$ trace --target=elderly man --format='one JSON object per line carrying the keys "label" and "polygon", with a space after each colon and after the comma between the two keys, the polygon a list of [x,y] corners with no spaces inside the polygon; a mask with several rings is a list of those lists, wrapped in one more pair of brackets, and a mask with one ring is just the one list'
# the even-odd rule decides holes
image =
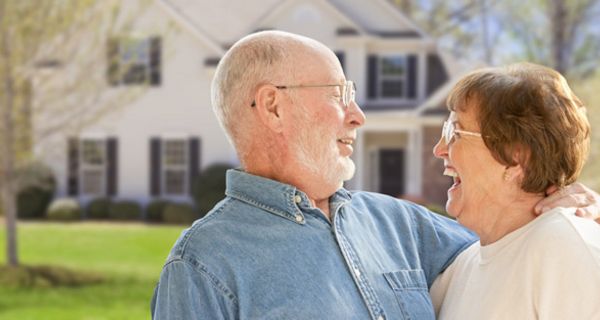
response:
{"label": "elderly man", "polygon": [[228,171],[226,197],[209,214],[183,233],[172,250],[165,265],[152,302],[153,317],[157,319],[434,319],[428,287],[458,254],[476,240],[475,236],[455,223],[412,203],[373,193],[345,191],[342,186],[343,181],[351,178],[355,169],[351,156],[357,129],[365,122],[365,116],[354,100],[355,86],[347,80],[334,53],[318,41],[288,33],[271,31],[250,35],[237,42],[220,61],[213,83],[212,94],[214,110],[237,151],[243,169]]}

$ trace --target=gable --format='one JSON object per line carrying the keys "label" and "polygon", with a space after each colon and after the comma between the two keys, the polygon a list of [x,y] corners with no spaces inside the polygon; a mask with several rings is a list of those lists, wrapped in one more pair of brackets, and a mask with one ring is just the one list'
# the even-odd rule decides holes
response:
{"label": "gable", "polygon": [[314,38],[331,45],[339,33],[350,29],[354,33],[362,33],[361,27],[343,14],[327,0],[288,0],[283,2],[258,21],[255,30],[248,30],[253,31],[267,29],[277,29],[299,34]]}
{"label": "gable", "polygon": [[414,36],[421,37],[425,35],[417,26],[386,0],[371,0],[367,2],[363,0],[327,0],[341,12],[364,30],[371,34],[387,36]]}

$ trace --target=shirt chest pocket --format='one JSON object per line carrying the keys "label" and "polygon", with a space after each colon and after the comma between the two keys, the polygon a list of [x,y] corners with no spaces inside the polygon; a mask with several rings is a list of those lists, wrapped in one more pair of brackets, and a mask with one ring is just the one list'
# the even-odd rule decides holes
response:
{"label": "shirt chest pocket", "polygon": [[403,313],[405,319],[435,319],[434,311],[428,290],[427,282],[424,273],[420,268],[413,270],[402,270],[383,274],[386,280],[392,289]]}

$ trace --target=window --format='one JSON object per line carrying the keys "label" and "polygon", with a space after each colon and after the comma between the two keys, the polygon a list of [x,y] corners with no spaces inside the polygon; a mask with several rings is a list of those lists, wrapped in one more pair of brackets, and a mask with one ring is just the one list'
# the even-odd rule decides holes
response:
{"label": "window", "polygon": [[381,56],[373,55],[369,55],[368,60],[368,75],[369,79],[367,95],[370,100],[408,100],[417,98],[417,56],[412,53],[407,55],[387,55]]}
{"label": "window", "polygon": [[118,38],[110,39],[108,45],[108,62],[109,67],[108,72],[109,83],[114,86],[123,85],[136,85],[141,84],[160,85],[161,79],[161,42],[159,37],[153,37],[149,38]]}
{"label": "window", "polygon": [[81,167],[80,176],[82,181],[81,184],[81,192],[85,195],[104,195],[106,190],[105,186],[106,168],[106,142],[103,140],[95,140],[87,139],[85,140],[81,140]]}
{"label": "window", "polygon": [[380,75],[379,80],[379,96],[383,98],[403,98],[406,94],[407,72],[405,56],[394,56],[392,57],[385,57],[380,59],[379,72]]}
{"label": "window", "polygon": [[188,175],[187,171],[188,165],[188,160],[187,140],[179,139],[170,139],[168,140],[163,140],[162,168],[163,182],[162,190],[168,195],[183,195],[187,193],[187,179]]}

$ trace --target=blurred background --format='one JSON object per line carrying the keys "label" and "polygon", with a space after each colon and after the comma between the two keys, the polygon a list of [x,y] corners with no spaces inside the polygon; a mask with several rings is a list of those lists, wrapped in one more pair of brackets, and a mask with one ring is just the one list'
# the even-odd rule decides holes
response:
{"label": "blurred background", "polygon": [[579,180],[598,192],[600,188],[600,132],[595,131],[600,119],[600,0],[454,0],[252,0],[209,1],[205,0],[1,0],[0,5],[0,273],[0,319],[148,319],[150,299],[165,258],[180,232],[223,197],[225,171],[240,164],[212,112],[209,86],[219,60],[233,43],[247,34],[263,30],[283,30],[313,37],[331,48],[338,57],[347,77],[357,83],[357,100],[368,120],[359,133],[353,157],[358,171],[345,187],[380,192],[418,202],[442,214],[450,179],[442,175],[442,163],[431,154],[447,115],[445,100],[453,84],[464,74],[477,68],[530,60],[559,70],[586,105],[592,129],[592,152]]}

